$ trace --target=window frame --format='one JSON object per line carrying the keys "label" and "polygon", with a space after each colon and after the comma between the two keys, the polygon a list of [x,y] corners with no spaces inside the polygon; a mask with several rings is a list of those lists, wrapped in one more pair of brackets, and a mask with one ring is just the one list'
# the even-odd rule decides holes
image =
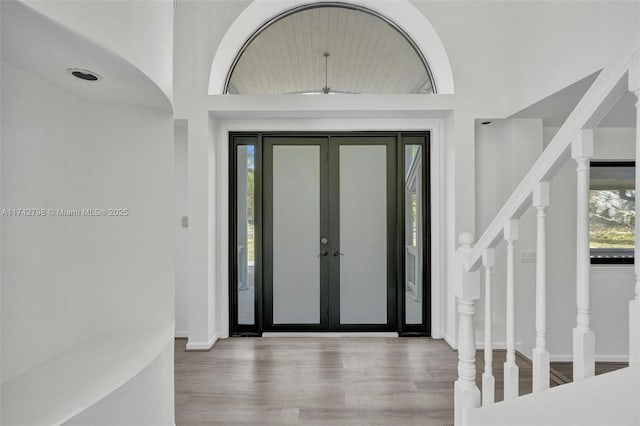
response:
{"label": "window frame", "polygon": [[[239,132],[229,131],[229,219],[230,231],[228,236],[229,252],[229,314],[230,336],[239,336],[256,337],[273,330],[268,329],[266,309],[266,291],[263,287],[264,266],[263,262],[265,241],[267,237],[263,224],[264,218],[264,167],[264,136],[325,136],[329,137],[352,136],[396,136],[396,153],[403,152],[406,145],[421,145],[423,152],[422,218],[423,222],[423,248],[430,254],[423,256],[422,279],[423,292],[422,313],[422,322],[418,324],[406,324],[405,317],[405,268],[406,260],[402,249],[405,227],[404,218],[404,175],[399,172],[404,170],[404,156],[396,155],[394,177],[393,182],[388,182],[397,192],[392,201],[395,211],[393,222],[395,233],[393,240],[394,264],[394,279],[388,282],[394,282],[397,291],[391,299],[394,309],[388,313],[388,320],[395,325],[390,331],[396,331],[400,337],[430,337],[432,313],[431,274],[432,267],[431,208],[431,131],[369,132]],[[255,145],[254,184],[255,232],[255,287],[255,324],[238,324],[237,230],[237,148],[243,145]],[[298,331],[309,331],[304,328]]]}
{"label": "window frame", "polygon": [[[614,258],[603,258],[593,257],[592,249],[590,246],[590,265],[631,265],[635,263],[635,249],[629,249],[634,254],[630,257]],[[590,172],[595,167],[633,167],[635,170],[636,162],[632,160],[592,160],[590,163]],[[589,182],[590,186],[589,190],[591,191],[591,172]],[[589,220],[589,229],[591,229],[591,220]]]}
{"label": "window frame", "polygon": [[384,22],[401,35],[407,42],[414,51],[424,68],[431,86],[432,91],[431,95],[439,94],[433,71],[423,52],[411,35],[395,22],[383,14],[375,10],[362,5],[357,4],[345,3],[341,1],[319,1],[321,2],[305,4],[291,8],[273,17],[264,23],[253,32],[243,44],[235,56],[227,72],[222,93],[226,95],[256,95],[256,93],[232,93],[231,90],[233,74],[242,57],[249,47],[264,31],[277,22],[297,13],[313,9],[326,8],[340,8],[365,13]]}

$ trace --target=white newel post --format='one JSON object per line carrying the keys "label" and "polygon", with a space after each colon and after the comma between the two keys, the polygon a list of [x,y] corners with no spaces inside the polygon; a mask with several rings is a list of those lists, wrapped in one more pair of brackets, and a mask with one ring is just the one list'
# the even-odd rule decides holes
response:
{"label": "white newel post", "polygon": [[547,349],[546,336],[546,239],[545,207],[549,206],[550,198],[550,187],[549,182],[540,182],[533,191],[533,204],[537,210],[537,238],[536,261],[536,346],[533,350],[533,360],[532,387],[534,392],[548,388],[550,383],[550,356]]}
{"label": "white newel post", "polygon": [[[640,365],[640,261],[636,260],[634,265],[635,275],[635,297],[630,303],[630,335],[629,346],[630,364]],[[636,163],[635,186],[636,189],[640,188],[640,174],[637,167],[640,166],[640,58],[637,58],[631,66],[629,70],[629,90],[637,97],[636,108]],[[636,218],[635,225],[635,252],[637,258],[640,251],[640,222]],[[640,211],[640,199],[636,194],[635,209],[636,213]]]}
{"label": "white newel post", "polygon": [[572,157],[577,161],[577,215],[576,219],[577,233],[576,268],[577,288],[577,325],[573,332],[573,376],[575,381],[593,376],[595,372],[595,362],[594,358],[595,344],[595,336],[590,324],[590,260],[589,227],[589,201],[590,179],[590,159],[593,155],[593,130],[583,129],[572,143]]}
{"label": "white newel post", "polygon": [[515,267],[514,244],[519,235],[518,220],[510,220],[506,225],[504,229],[504,237],[507,243],[507,274],[506,315],[506,361],[504,364],[504,401],[518,397],[519,391],[519,369],[516,363],[515,348],[516,344],[515,337]]}
{"label": "white newel post", "polygon": [[495,249],[490,248],[485,251],[482,258],[485,271],[485,292],[484,296],[485,306],[484,352],[485,366],[484,372],[482,376],[482,405],[485,406],[495,403],[495,380],[492,369],[493,353],[492,324],[492,285],[491,281],[492,273],[492,269],[495,264]]}
{"label": "white newel post", "polygon": [[458,275],[455,281],[459,320],[458,325],[458,378],[454,385],[454,423],[459,426],[465,424],[466,413],[470,408],[480,407],[480,391],[476,383],[476,349],[474,320],[475,310],[475,302],[480,296],[480,270],[467,272],[465,267],[465,263],[473,241],[473,235],[469,233],[462,233],[459,237],[460,246],[457,253],[457,269]]}

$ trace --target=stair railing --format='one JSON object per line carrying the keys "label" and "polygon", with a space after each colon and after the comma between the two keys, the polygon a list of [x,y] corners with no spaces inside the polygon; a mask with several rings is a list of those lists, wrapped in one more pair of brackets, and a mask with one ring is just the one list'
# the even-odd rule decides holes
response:
{"label": "stair railing", "polygon": [[[577,162],[577,239],[576,244],[577,266],[577,320],[573,333],[574,381],[594,376],[595,362],[594,358],[595,338],[590,322],[590,294],[589,209],[589,175],[590,159],[593,155],[593,130],[628,89],[640,100],[640,46],[636,45],[623,53],[601,72],[543,152],[475,244],[473,234],[460,233],[457,255],[457,276],[455,280],[458,316],[458,378],[454,386],[455,410],[455,425],[465,425],[467,410],[495,403],[495,385],[492,362],[492,320],[491,281],[496,254],[494,249],[503,238],[506,242],[507,269],[506,302],[506,361],[504,365],[504,400],[519,396],[519,372],[515,356],[515,293],[516,285],[514,252],[518,238],[520,217],[533,205],[537,211],[536,276],[536,345],[533,351],[533,393],[549,388],[550,357],[546,342],[546,234],[545,211],[550,201],[550,180],[570,156]],[[481,268],[485,274],[485,340],[484,344],[485,364],[482,376],[482,395],[476,383],[476,347],[474,321],[476,301],[480,298]],[[635,297],[630,303],[630,364],[640,364],[640,262],[635,262]],[[640,101],[636,105],[637,122],[636,147],[636,162],[640,165]],[[636,170],[636,188],[640,188],[640,173]],[[635,247],[636,253],[640,253],[640,239],[636,238]],[[636,235],[640,235],[640,221],[635,222]],[[636,197],[636,211],[640,211],[640,197]]]}

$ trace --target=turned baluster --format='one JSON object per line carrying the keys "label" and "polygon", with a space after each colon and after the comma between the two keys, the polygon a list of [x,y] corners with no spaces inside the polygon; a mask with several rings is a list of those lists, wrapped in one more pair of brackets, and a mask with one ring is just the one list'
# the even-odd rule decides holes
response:
{"label": "turned baluster", "polygon": [[454,384],[454,421],[456,425],[464,425],[466,413],[470,408],[480,407],[480,391],[476,383],[476,349],[474,319],[475,313],[475,301],[479,299],[480,291],[479,271],[466,272],[465,263],[473,241],[473,235],[469,233],[462,233],[459,238],[460,246],[457,253],[457,275],[455,279],[455,289],[458,305],[458,364],[458,378]]}
{"label": "turned baluster", "polygon": [[495,264],[495,249],[490,248],[485,251],[482,258],[485,271],[485,297],[484,295],[485,307],[484,350],[485,369],[482,378],[482,406],[493,404],[495,401],[495,380],[492,369],[493,353],[492,324],[492,285],[491,280],[492,274],[492,270]]}
{"label": "turned baluster", "polygon": [[519,369],[516,364],[515,345],[515,248],[514,244],[518,237],[518,220],[510,220],[504,228],[504,237],[507,243],[507,281],[506,310],[506,361],[504,364],[504,400],[506,400],[517,397],[519,393]]}
{"label": "turned baluster", "polygon": [[537,238],[536,261],[536,346],[533,350],[533,360],[532,387],[534,392],[544,389],[549,388],[550,372],[550,356],[547,349],[546,334],[546,238],[545,208],[549,205],[550,198],[549,182],[540,182],[533,191],[533,204],[537,210]]}
{"label": "turned baluster", "polygon": [[576,219],[577,235],[576,247],[577,309],[577,324],[573,331],[573,372],[574,382],[594,375],[595,371],[594,353],[595,349],[595,336],[591,328],[590,297],[590,255],[589,232],[589,202],[590,180],[590,159],[593,155],[593,130],[583,129],[572,143],[572,157],[577,161],[577,215]]}

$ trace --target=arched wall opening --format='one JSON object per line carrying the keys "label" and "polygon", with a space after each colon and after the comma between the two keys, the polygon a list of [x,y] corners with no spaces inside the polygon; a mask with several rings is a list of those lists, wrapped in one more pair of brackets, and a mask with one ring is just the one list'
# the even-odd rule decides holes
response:
{"label": "arched wall opening", "polygon": [[[416,49],[425,59],[428,64],[433,82],[438,94],[451,94],[455,93],[453,74],[447,54],[443,44],[434,28],[422,13],[406,0],[402,0],[372,3],[364,0],[354,0],[347,3],[336,3],[347,7],[351,5],[363,9],[369,10],[379,16],[383,17],[405,33],[414,44]],[[218,47],[211,66],[208,95],[214,95],[225,94],[229,74],[246,44],[256,33],[260,29],[291,11],[305,6],[323,4],[314,1],[304,0],[270,1],[266,0],[255,0],[237,18],[226,33]]]}
{"label": "arched wall opening", "polygon": [[[445,307],[452,304],[446,285],[445,270],[449,269],[447,253],[452,251],[447,242],[452,240],[454,221],[445,219],[452,208],[446,195],[453,192],[453,169],[448,166],[453,155],[452,130],[453,98],[436,96],[374,95],[356,96],[339,95],[314,97],[311,104],[305,95],[274,96],[266,103],[258,97],[230,97],[210,96],[207,102],[208,121],[201,115],[189,120],[189,193],[190,229],[189,248],[206,247],[207,256],[194,256],[190,265],[188,350],[210,349],[217,339],[229,336],[229,132],[264,131],[388,131],[404,130],[430,131],[436,152],[432,152],[433,174],[431,199],[438,205],[432,212],[433,234],[432,283],[432,338],[442,338],[450,313]],[[405,0],[378,2],[356,0],[349,3],[373,9],[399,26],[411,37],[428,62],[439,94],[454,94],[453,74],[445,49],[435,31],[419,10]],[[318,3],[313,1],[295,0],[274,1],[256,0],[245,9],[228,30],[215,53],[211,69],[209,95],[223,95],[227,75],[237,55],[250,36],[268,21],[293,8]]]}

